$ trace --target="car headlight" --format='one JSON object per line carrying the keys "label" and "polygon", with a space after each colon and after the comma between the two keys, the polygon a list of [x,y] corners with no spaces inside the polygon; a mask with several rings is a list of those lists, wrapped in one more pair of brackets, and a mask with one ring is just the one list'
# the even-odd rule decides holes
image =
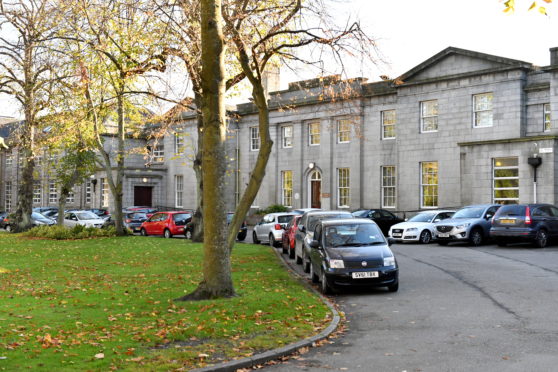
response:
{"label": "car headlight", "polygon": [[408,232],[417,231],[417,228],[408,228],[406,231]]}
{"label": "car headlight", "polygon": [[339,269],[343,269],[344,267],[344,262],[343,260],[331,259],[330,258],[329,263],[330,268]]}
{"label": "car headlight", "polygon": [[385,257],[384,260],[384,266],[395,266],[395,257],[391,256],[392,257]]}
{"label": "car headlight", "polygon": [[456,226],[456,229],[466,229],[469,225],[470,227],[470,223],[466,223],[461,225]]}

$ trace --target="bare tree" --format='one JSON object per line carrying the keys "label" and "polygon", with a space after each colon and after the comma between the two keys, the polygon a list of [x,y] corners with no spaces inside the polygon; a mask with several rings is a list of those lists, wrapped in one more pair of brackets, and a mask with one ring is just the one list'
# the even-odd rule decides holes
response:
{"label": "bare tree", "polygon": [[15,0],[13,1],[0,1],[0,30],[5,31],[0,39],[0,92],[10,95],[18,101],[22,108],[24,119],[18,129],[18,148],[23,161],[22,177],[18,186],[18,200],[15,216],[15,231],[22,231],[28,229],[32,224],[31,218],[32,208],[36,147],[36,137],[40,123],[39,116],[49,105],[53,87],[60,79],[56,73],[59,63],[58,56],[52,47],[52,42],[56,39],[59,26],[56,7],[48,0]]}

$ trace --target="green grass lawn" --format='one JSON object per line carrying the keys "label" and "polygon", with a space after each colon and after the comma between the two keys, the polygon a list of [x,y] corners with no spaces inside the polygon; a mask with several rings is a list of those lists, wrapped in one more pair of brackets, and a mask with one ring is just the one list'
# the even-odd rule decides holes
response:
{"label": "green grass lawn", "polygon": [[184,370],[251,355],[257,352],[284,345],[317,333],[327,325],[330,314],[326,306],[290,277],[269,247],[243,244],[236,245],[233,254],[233,276],[238,296],[231,299],[183,303],[171,301],[193,290],[201,279],[202,246],[179,239],[132,237],[68,241],[37,240],[10,234],[0,234],[0,371],[37,370],[65,371],[130,370],[153,371]]}

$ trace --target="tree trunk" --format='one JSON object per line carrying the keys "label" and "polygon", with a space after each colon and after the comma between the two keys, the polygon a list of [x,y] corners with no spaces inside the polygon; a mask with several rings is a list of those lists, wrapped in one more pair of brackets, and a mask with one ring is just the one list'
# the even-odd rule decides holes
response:
{"label": "tree trunk", "polygon": [[69,195],[69,188],[62,186],[60,196],[58,202],[58,208],[57,225],[60,226],[64,226],[64,217],[65,213],[64,213],[66,205],[68,195]]}
{"label": "tree trunk", "polygon": [[[198,112],[197,119],[197,132],[198,136],[197,143],[197,150],[193,164],[193,168],[196,176],[197,198],[196,210],[193,217],[193,223],[194,229],[192,239],[193,242],[203,242],[204,233],[203,226],[203,177],[202,170],[203,148],[203,116]],[[195,93],[195,104],[198,111],[202,105],[202,98],[199,93]]]}
{"label": "tree trunk", "polygon": [[18,201],[15,214],[15,221],[14,232],[20,232],[25,231],[32,227],[32,221],[31,217],[33,204],[33,198],[34,180],[33,175],[35,167],[33,150],[34,142],[34,129],[32,120],[26,120],[23,126],[23,132],[21,135],[20,152],[19,156],[23,156],[23,165],[21,179],[18,188]]}
{"label": "tree trunk", "polygon": [[235,296],[231,273],[230,252],[227,245],[227,229],[225,193],[226,157],[225,143],[226,139],[226,116],[224,102],[225,83],[223,63],[224,47],[224,40],[222,28],[221,0],[201,0],[201,11],[202,63],[203,68],[202,75],[203,102],[202,106],[203,122],[203,154],[202,158],[203,166],[203,185],[204,255],[203,280],[194,292],[177,300],[199,300]]}

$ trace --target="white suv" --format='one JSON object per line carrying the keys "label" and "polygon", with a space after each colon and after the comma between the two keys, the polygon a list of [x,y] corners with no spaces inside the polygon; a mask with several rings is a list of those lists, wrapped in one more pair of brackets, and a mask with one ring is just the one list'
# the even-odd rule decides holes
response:
{"label": "white suv", "polygon": [[261,242],[265,242],[272,246],[276,247],[281,245],[283,231],[295,214],[291,213],[271,213],[264,216],[262,220],[254,227],[253,236],[253,240],[254,244],[258,244]]}

